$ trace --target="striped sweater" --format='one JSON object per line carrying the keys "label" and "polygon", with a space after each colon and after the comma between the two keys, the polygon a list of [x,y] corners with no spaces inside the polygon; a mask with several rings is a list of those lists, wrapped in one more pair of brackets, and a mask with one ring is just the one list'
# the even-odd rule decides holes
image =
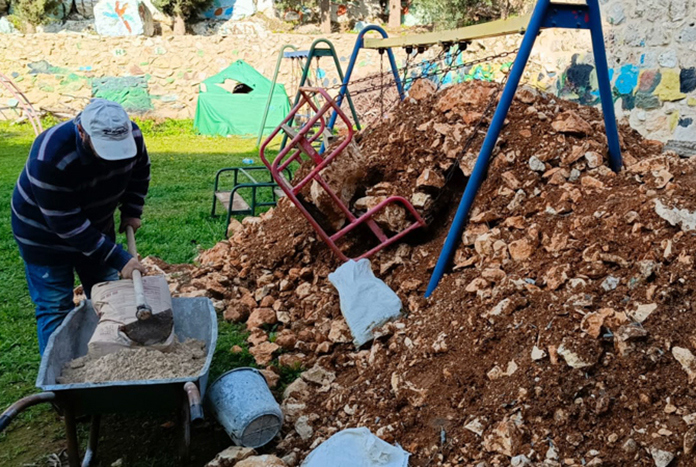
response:
{"label": "striped sweater", "polygon": [[140,128],[133,122],[133,132],[138,150],[137,157],[121,161],[107,161],[97,158],[89,147],[85,147],[77,129],[79,117],[46,130],[36,138],[25,166],[15,186],[11,202],[13,232],[23,258],[27,263],[41,265],[54,265],[75,264],[83,261],[96,262],[121,270],[131,258],[130,254],[115,243],[114,212],[119,206],[122,217],[140,218],[150,179],[150,162]]}

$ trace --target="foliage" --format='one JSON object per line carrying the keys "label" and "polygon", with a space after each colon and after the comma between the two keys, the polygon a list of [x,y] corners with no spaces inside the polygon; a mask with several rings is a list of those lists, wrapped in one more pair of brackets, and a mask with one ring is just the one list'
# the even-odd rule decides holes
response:
{"label": "foliage", "polygon": [[522,1],[518,0],[412,0],[412,6],[416,13],[427,21],[433,24],[436,29],[451,29],[494,20],[518,11],[521,7]]}
{"label": "foliage", "polygon": [[12,0],[14,11],[18,18],[32,25],[38,25],[48,22],[50,14],[55,14],[61,3],[60,0]]}
{"label": "foliage", "polygon": [[213,2],[213,0],[155,0],[154,2],[155,6],[161,9],[165,13],[169,15],[181,17],[188,19],[196,13],[207,9]]}

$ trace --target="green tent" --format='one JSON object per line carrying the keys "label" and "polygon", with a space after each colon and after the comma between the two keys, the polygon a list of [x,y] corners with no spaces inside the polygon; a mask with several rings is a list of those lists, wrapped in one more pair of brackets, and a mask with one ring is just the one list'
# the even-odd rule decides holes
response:
{"label": "green tent", "polygon": [[[271,81],[258,72],[251,66],[242,60],[238,60],[218,74],[203,81],[200,86],[194,126],[196,130],[205,135],[257,135],[271,87]],[[290,111],[290,104],[284,86],[276,83],[263,134],[268,134],[280,124]]]}

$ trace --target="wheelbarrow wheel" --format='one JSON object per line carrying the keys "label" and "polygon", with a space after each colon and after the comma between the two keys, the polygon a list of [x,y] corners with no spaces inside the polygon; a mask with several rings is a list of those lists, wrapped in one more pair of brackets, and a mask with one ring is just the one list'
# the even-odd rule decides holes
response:
{"label": "wheelbarrow wheel", "polygon": [[189,403],[187,398],[182,398],[180,414],[180,419],[181,441],[179,451],[179,457],[180,465],[185,466],[189,465],[190,459],[191,429],[190,410]]}

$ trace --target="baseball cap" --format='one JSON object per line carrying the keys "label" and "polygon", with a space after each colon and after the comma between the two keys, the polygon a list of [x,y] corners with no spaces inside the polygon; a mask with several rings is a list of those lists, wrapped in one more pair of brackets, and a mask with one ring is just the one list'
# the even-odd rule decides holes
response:
{"label": "baseball cap", "polygon": [[90,138],[95,151],[100,158],[111,161],[115,161],[133,158],[137,155],[137,147],[132,132],[132,126],[129,116],[120,104],[103,99],[93,99],[84,109],[80,118],[81,125]]}

